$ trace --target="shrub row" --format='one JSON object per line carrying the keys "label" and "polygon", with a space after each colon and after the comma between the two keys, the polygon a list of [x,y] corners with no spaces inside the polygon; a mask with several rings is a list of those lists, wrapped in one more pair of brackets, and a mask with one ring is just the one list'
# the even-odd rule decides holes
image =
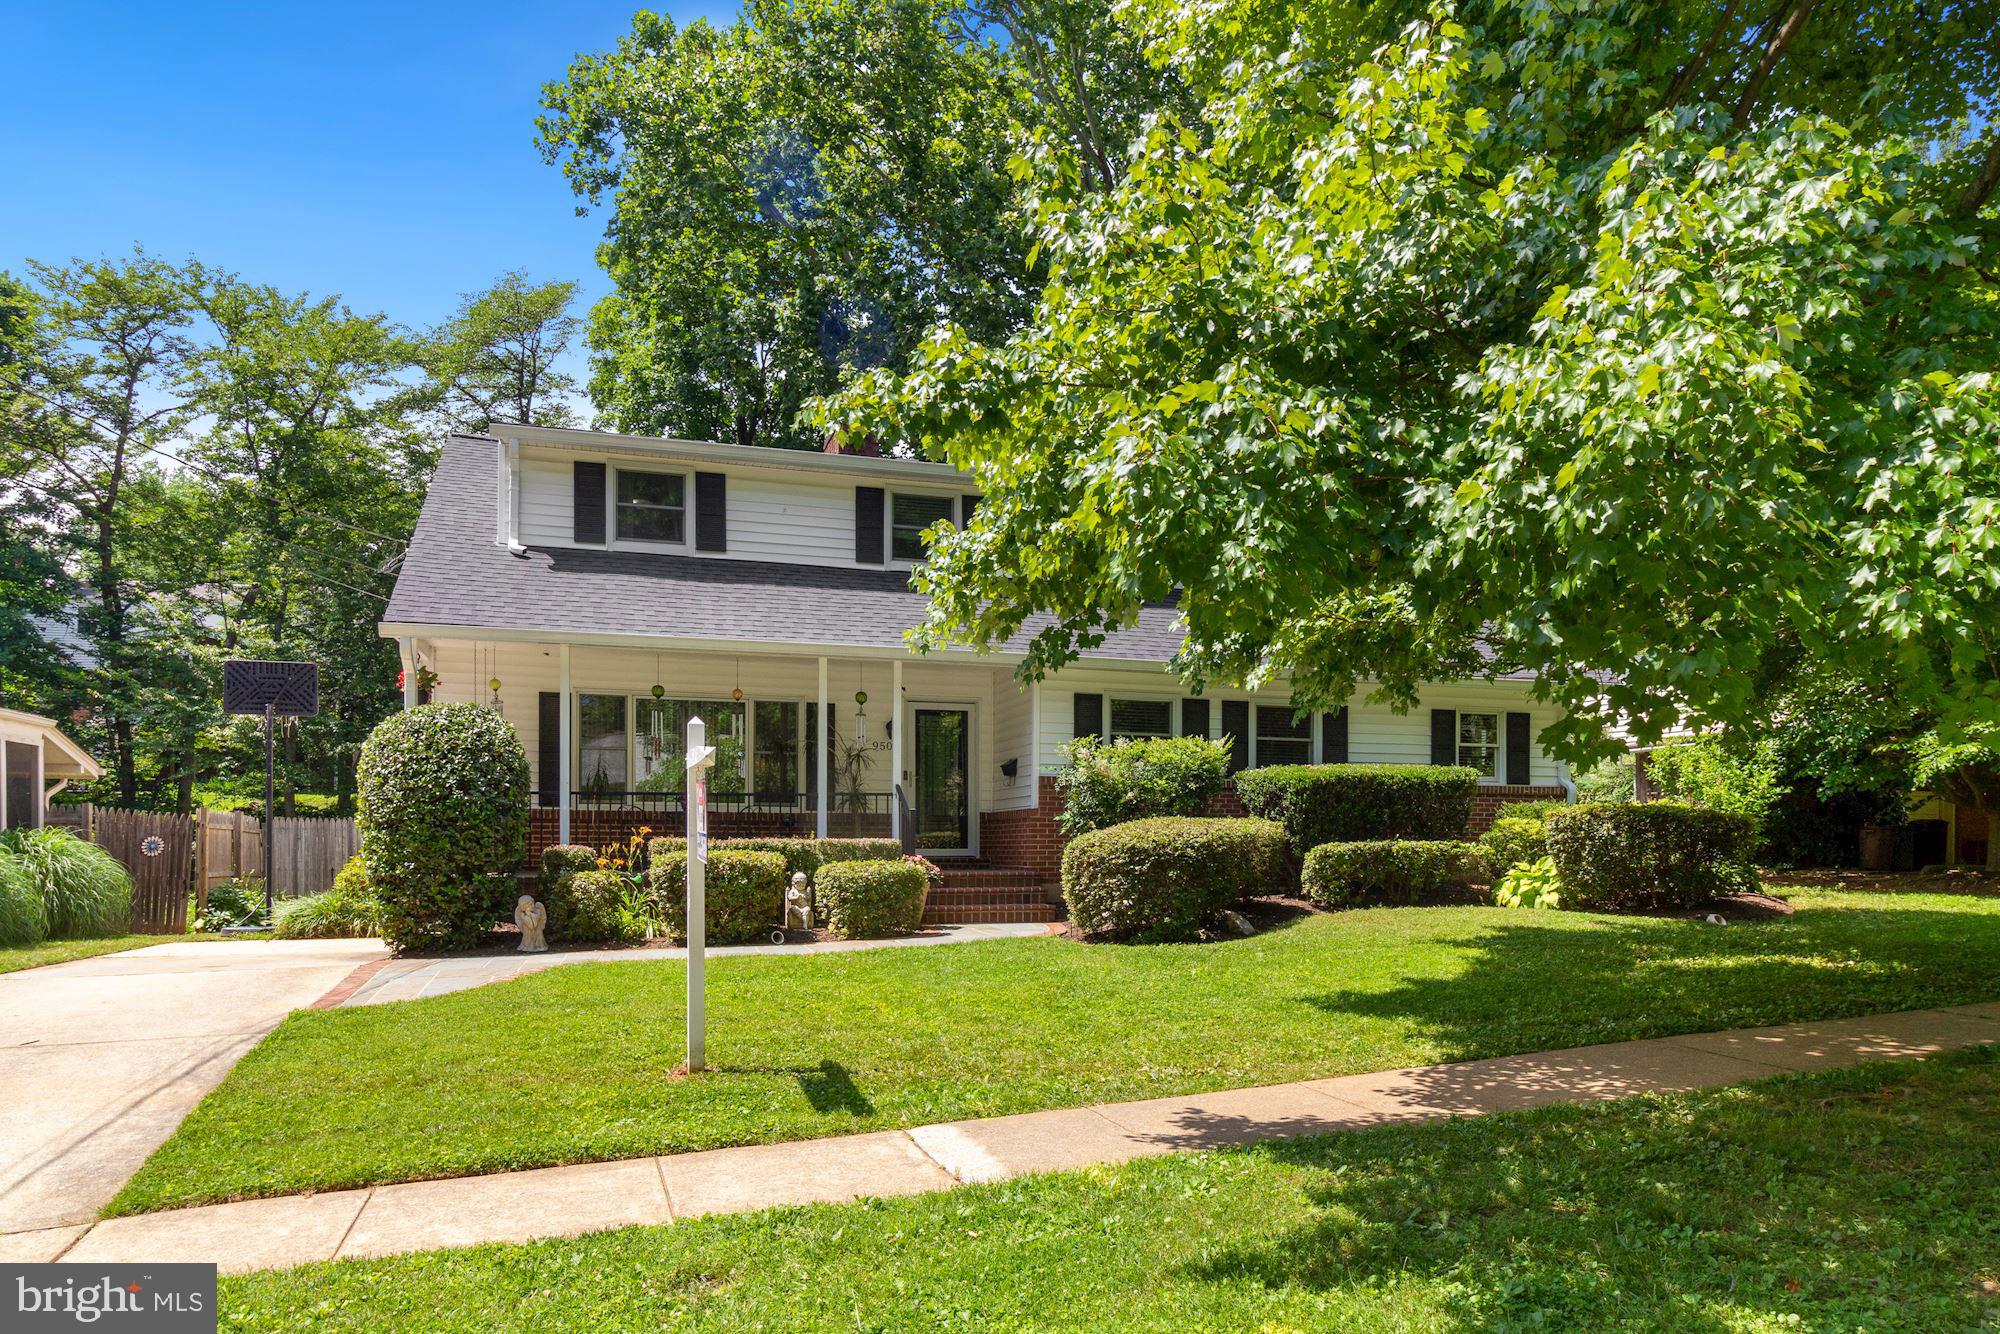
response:
{"label": "shrub row", "polygon": [[[896,860],[902,855],[901,844],[893,838],[731,838],[710,840],[711,849],[753,850],[777,853],[785,860],[787,882],[793,873],[804,873],[811,879],[827,863],[863,860]],[[650,861],[658,861],[662,856],[684,859],[688,847],[684,838],[661,837],[652,839],[648,845]]]}
{"label": "shrub row", "polygon": [[[776,851],[711,845],[704,876],[706,943],[718,945],[743,943],[759,938],[781,920],[783,896],[788,877],[785,857]],[[686,940],[686,859],[658,846],[671,840],[655,840],[649,851],[648,888],[653,908],[666,924],[669,935],[676,940]]]}
{"label": "shrub row", "polygon": [[1290,890],[1284,829],[1268,820],[1155,817],[1115,825],[1071,839],[1062,856],[1062,886],[1072,922],[1087,934],[1113,940],[1163,941],[1192,939],[1224,908],[1243,896]]}
{"label": "shrub row", "polygon": [[1367,840],[1327,843],[1314,848],[1305,857],[1301,879],[1302,893],[1317,904],[1332,909],[1380,905],[1405,905],[1443,901],[1470,901],[1472,881],[1486,879],[1489,862],[1480,845],[1454,840]]}
{"label": "shrub row", "polygon": [[1236,790],[1251,814],[1281,823],[1295,853],[1301,856],[1321,844],[1370,840],[1441,840],[1462,838],[1472,814],[1479,774],[1470,768],[1420,765],[1292,765],[1249,770],[1235,775]]}

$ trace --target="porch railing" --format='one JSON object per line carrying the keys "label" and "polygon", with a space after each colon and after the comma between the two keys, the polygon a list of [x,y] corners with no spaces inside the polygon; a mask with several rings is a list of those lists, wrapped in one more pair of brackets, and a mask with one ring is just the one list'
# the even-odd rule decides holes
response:
{"label": "porch railing", "polygon": [[[571,810],[622,811],[686,815],[686,795],[683,791],[590,789],[571,792]],[[817,815],[818,795],[813,792],[783,792],[729,793],[710,791],[707,804],[711,813]],[[828,808],[831,815],[889,815],[893,795],[888,792],[850,792],[829,793]],[[550,793],[537,793],[537,806],[555,806]]]}

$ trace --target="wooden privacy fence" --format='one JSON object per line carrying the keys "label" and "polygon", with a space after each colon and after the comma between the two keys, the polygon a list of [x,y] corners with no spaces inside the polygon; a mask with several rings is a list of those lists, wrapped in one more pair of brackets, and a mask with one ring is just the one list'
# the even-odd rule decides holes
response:
{"label": "wooden privacy fence", "polygon": [[206,910],[208,891],[224,881],[262,875],[262,822],[241,812],[226,812],[201,809],[193,816],[196,830],[194,878],[194,890],[200,909]]}
{"label": "wooden privacy fence", "polygon": [[148,933],[179,933],[186,930],[192,822],[184,816],[102,808],[89,812],[85,819],[90,837],[124,865],[134,878],[133,930]]}
{"label": "wooden privacy fence", "polygon": [[272,822],[273,856],[272,870],[275,893],[282,898],[322,892],[331,888],[336,874],[359,849],[359,837],[354,819],[329,817],[279,817]]}

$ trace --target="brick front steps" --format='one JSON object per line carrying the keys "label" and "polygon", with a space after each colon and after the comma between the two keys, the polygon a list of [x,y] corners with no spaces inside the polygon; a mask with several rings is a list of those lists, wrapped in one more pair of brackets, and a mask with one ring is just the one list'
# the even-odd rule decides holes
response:
{"label": "brick front steps", "polygon": [[940,864],[945,876],[943,885],[930,891],[925,913],[925,924],[942,925],[997,923],[1049,922],[1062,919],[1062,910],[1036,882],[1032,872],[966,861]]}

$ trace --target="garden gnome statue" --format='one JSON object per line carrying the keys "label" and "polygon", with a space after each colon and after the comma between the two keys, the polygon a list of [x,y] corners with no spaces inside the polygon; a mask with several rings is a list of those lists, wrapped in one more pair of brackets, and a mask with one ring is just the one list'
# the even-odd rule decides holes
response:
{"label": "garden gnome statue", "polygon": [[811,929],[811,908],[806,875],[802,872],[794,872],[787,895],[785,924],[788,928],[796,925],[807,929]]}
{"label": "garden gnome statue", "polygon": [[547,909],[530,895],[522,894],[518,901],[514,916],[514,920],[521,932],[520,952],[545,952],[547,948],[544,932],[547,920]]}

